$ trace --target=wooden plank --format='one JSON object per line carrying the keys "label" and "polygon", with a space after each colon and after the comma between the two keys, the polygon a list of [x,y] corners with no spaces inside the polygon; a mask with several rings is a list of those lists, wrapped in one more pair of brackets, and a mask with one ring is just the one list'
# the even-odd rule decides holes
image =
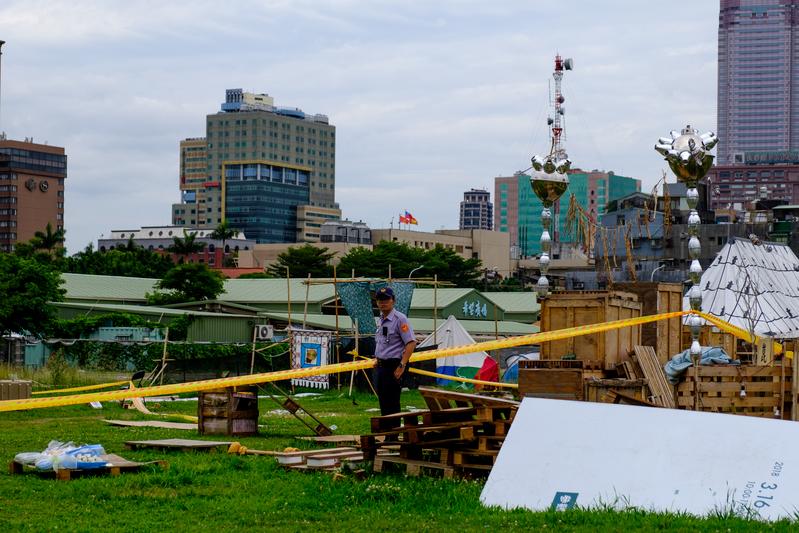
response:
{"label": "wooden plank", "polygon": [[419,476],[425,470],[440,471],[445,479],[454,477],[454,470],[451,466],[443,465],[439,463],[429,462],[398,457],[376,457],[374,461],[373,468],[375,472],[384,472],[386,465],[390,464],[399,466],[404,469],[405,473],[410,476]]}
{"label": "wooden plank", "polygon": [[519,385],[519,395],[523,397],[528,396],[542,398],[551,398],[575,400],[582,400],[584,392],[583,388],[583,371],[579,369],[542,369],[520,368],[518,381]]}
{"label": "wooden plank", "polygon": [[[440,401],[445,399],[461,401],[467,403],[472,407],[483,406],[509,406],[518,408],[519,404],[517,401],[476,394],[463,393],[452,391],[428,387],[419,387],[418,392],[425,398],[431,397]],[[432,406],[430,410],[434,410]]]}
{"label": "wooden plank", "polygon": [[675,408],[674,391],[673,387],[669,384],[664,371],[654,350],[651,346],[634,346],[635,359],[642,371],[643,375],[648,383],[651,394],[651,401],[656,405],[668,408]]}
{"label": "wooden plank", "polygon": [[136,462],[128,460],[115,454],[106,454],[99,457],[106,461],[106,466],[101,468],[83,469],[61,469],[57,472],[51,471],[42,471],[38,470],[33,467],[24,465],[16,461],[12,461],[9,466],[9,473],[15,475],[29,473],[35,473],[41,477],[52,478],[65,481],[80,477],[93,476],[117,476],[123,473],[136,472],[148,465],[156,465],[162,468],[168,468],[167,462],[162,460],[143,462]]}
{"label": "wooden plank", "polygon": [[102,420],[105,422],[114,426],[127,427],[146,427],[183,430],[198,430],[198,424],[160,421],[145,421],[123,420]]}
{"label": "wooden plank", "polygon": [[176,449],[184,451],[204,451],[215,450],[221,447],[227,448],[232,443],[229,441],[210,441],[183,439],[164,439],[160,440],[126,441],[124,444],[126,448],[131,449],[150,448],[166,450],[169,449]]}

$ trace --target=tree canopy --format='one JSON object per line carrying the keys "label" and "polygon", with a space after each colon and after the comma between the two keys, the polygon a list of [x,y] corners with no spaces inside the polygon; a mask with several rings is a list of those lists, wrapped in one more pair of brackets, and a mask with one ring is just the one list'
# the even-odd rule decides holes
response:
{"label": "tree canopy", "polygon": [[94,250],[90,243],[85,249],[70,257],[65,258],[63,268],[65,272],[85,274],[153,278],[161,278],[175,265],[169,256],[151,251],[129,240],[126,246],[102,252]]}
{"label": "tree canopy", "polygon": [[197,233],[192,233],[190,234],[184,230],[182,238],[175,236],[173,238],[173,244],[168,249],[169,252],[185,257],[193,253],[197,253],[203,251],[205,246],[202,242],[196,242]]}
{"label": "tree canopy", "polygon": [[405,278],[413,273],[413,278],[438,276],[438,280],[451,282],[460,287],[472,287],[478,284],[482,273],[480,260],[472,258],[465,259],[451,249],[440,246],[427,250],[412,247],[404,243],[381,241],[370,250],[363,248],[355,248],[342,258],[339,264],[339,271],[348,273],[354,270],[357,276],[376,277],[387,277],[391,265],[391,276],[395,278]]}
{"label": "tree canopy", "polygon": [[48,302],[62,300],[65,292],[60,286],[62,282],[59,272],[50,265],[31,258],[21,257],[15,254],[0,254],[0,292],[3,296],[0,300],[0,333],[7,334],[13,332],[19,333],[26,331],[39,337],[49,328],[56,312]]}
{"label": "tree canopy", "polygon": [[148,294],[148,302],[154,304],[163,304],[216,299],[224,290],[224,278],[220,273],[212,270],[204,264],[196,263],[186,263],[175,266],[167,272],[157,284],[157,288],[167,292],[159,292]]}
{"label": "tree canopy", "polygon": [[285,277],[288,267],[291,277],[307,277],[310,273],[310,277],[332,277],[332,267],[329,262],[335,254],[324,248],[315,247],[309,244],[301,246],[291,247],[279,255],[276,262],[266,268],[266,273],[272,277]]}

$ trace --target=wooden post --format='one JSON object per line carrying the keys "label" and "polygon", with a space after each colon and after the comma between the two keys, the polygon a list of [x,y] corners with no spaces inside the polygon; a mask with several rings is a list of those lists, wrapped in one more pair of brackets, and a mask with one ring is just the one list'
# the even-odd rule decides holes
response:
{"label": "wooden post", "polygon": [[796,352],[796,344],[794,341],[794,351],[792,359],[791,391],[792,411],[791,419],[795,421],[799,420],[799,406],[797,406],[797,397],[799,394],[799,356]]}
{"label": "wooden post", "polygon": [[165,330],[165,336],[163,345],[161,365],[160,374],[160,385],[163,385],[164,374],[167,363],[166,358],[167,360],[167,350],[169,331],[168,326]]}
{"label": "wooden post", "polygon": [[303,324],[303,329],[307,329],[306,328],[308,305],[309,292],[311,276],[310,271],[307,277],[305,299],[304,305]]}
{"label": "wooden post", "polygon": [[438,312],[437,303],[437,289],[438,285],[437,274],[434,274],[434,288],[433,301],[434,299],[433,306],[434,310],[433,319],[433,328],[434,344],[437,345],[437,310]]}
{"label": "wooden post", "polygon": [[253,328],[253,335],[252,344],[251,357],[250,374],[254,374],[254,362],[256,350],[256,339],[258,328],[257,324]]}
{"label": "wooden post", "polygon": [[497,307],[495,303],[494,306],[494,315],[495,335],[495,340],[498,340],[499,336],[498,335],[498,326],[497,311]]}

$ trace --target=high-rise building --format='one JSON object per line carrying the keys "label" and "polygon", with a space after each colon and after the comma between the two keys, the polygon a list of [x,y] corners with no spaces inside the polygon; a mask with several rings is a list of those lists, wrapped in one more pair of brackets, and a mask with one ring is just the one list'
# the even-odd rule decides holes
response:
{"label": "high-rise building", "polygon": [[174,225],[196,227],[200,216],[205,219],[206,213],[198,214],[197,208],[199,204],[205,205],[204,191],[206,190],[207,176],[207,165],[206,138],[188,138],[180,141],[180,163],[179,186],[181,194],[181,203],[173,205],[172,221]]}
{"label": "high-rise building", "polygon": [[67,159],[64,148],[42,144],[36,144],[31,141],[17,141],[1,139],[0,144],[0,251],[11,251],[16,243],[31,240],[37,231],[42,231],[49,222],[54,229],[64,229],[64,182],[67,176]]}
{"label": "high-rise building", "polygon": [[799,39],[799,0],[720,0],[718,44],[718,131],[719,141],[715,165],[709,172],[706,179],[710,209],[745,210],[750,203],[758,198],[764,186],[769,197],[793,203],[799,202],[799,48],[795,44]]}
{"label": "high-rise building", "polygon": [[773,160],[775,152],[799,152],[799,48],[795,44],[799,39],[799,0],[720,0],[718,44],[718,130],[719,143],[716,163],[722,165],[753,163],[764,158]]}
{"label": "high-rise building", "polygon": [[[206,116],[206,138],[185,140],[181,144],[181,177],[182,203],[173,205],[173,224],[186,224],[201,228],[213,228],[228,217],[230,225],[260,242],[279,242],[272,239],[280,238],[287,242],[318,242],[321,224],[332,217],[340,218],[340,212],[335,201],[335,128],[324,114],[309,115],[296,108],[277,107],[270,95],[244,92],[240,89],[228,89],[220,112]],[[205,159],[203,176],[193,165],[195,157]],[[204,156],[199,146],[203,140],[205,145]],[[247,231],[256,231],[256,235],[250,235]],[[298,214],[297,209],[308,206]],[[300,184],[300,177],[308,179]],[[233,176],[229,182],[227,173]]]}
{"label": "high-rise building", "polygon": [[[543,230],[541,219],[542,203],[532,191],[529,175],[518,172],[511,177],[495,177],[495,197],[498,207],[494,217],[496,230],[510,233],[511,251],[521,257],[530,257],[540,253],[540,237]],[[613,172],[587,171],[576,169],[569,173],[569,186],[559,202],[552,208],[553,218],[552,227],[555,241],[561,243],[570,243],[574,240],[566,231],[566,213],[572,194],[580,206],[596,220],[605,212],[608,202],[622,198],[634,192],[640,192],[641,183],[638,179],[617,175]],[[553,258],[558,258],[559,253],[556,249],[553,253]]]}
{"label": "high-rise building", "polygon": [[492,230],[493,222],[493,205],[490,200],[490,194],[488,191],[479,189],[472,189],[464,193],[464,198],[460,205],[460,218],[459,229],[464,230],[473,229]]}

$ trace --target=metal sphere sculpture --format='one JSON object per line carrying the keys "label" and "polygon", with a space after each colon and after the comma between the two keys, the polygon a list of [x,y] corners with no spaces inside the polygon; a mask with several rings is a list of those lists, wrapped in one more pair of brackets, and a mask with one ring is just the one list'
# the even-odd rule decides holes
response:
{"label": "metal sphere sculpture", "polygon": [[[709,132],[699,135],[697,130],[688,125],[681,131],[671,131],[669,137],[660,137],[654,149],[663,156],[678,180],[687,186],[686,200],[691,211],[688,218],[688,251],[691,262],[688,274],[693,286],[688,290],[688,298],[691,310],[697,312],[701,311],[702,295],[700,283],[702,269],[699,259],[701,255],[701,245],[699,234],[701,220],[697,209],[699,198],[697,184],[707,174],[715,157],[709,153],[719,141],[715,133]],[[696,313],[688,316],[687,322],[691,330],[692,338],[690,353],[695,362],[701,357],[701,347],[699,337],[702,320]]]}

